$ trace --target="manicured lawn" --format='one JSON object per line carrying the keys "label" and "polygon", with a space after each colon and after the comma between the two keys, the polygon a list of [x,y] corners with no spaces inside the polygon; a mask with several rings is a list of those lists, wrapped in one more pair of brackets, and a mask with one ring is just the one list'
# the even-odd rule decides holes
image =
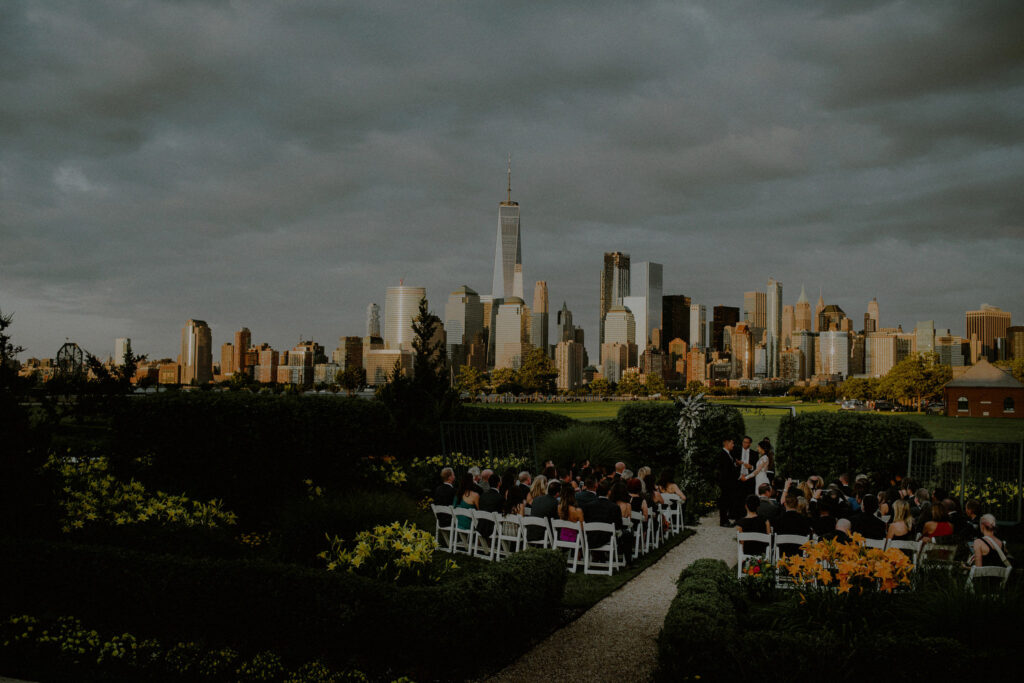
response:
{"label": "manicured lawn", "polygon": [[[961,418],[899,412],[898,416],[921,424],[937,439],[993,441],[1024,441],[1024,419]],[[836,403],[795,403],[786,397],[750,398],[729,397],[711,400],[718,402],[747,405],[742,409],[747,433],[757,441],[767,435],[776,445],[779,422],[787,412],[777,407],[796,405],[799,413],[824,410],[829,411],[839,410]],[[550,404],[520,404],[500,405],[496,407],[546,411],[564,415],[582,421],[615,419],[619,408],[627,403],[623,401],[609,402]]]}

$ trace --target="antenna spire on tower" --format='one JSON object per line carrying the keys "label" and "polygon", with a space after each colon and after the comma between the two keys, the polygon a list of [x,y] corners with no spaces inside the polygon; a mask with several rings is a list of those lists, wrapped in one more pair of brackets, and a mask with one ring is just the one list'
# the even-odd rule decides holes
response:
{"label": "antenna spire on tower", "polygon": [[511,203],[511,155],[509,152],[508,157],[507,175],[508,181],[507,189],[508,199],[507,198],[508,203]]}

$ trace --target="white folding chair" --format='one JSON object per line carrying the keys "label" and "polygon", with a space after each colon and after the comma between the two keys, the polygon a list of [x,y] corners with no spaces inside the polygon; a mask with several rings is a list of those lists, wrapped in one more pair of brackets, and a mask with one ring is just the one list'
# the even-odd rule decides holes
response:
{"label": "white folding chair", "polygon": [[950,544],[939,543],[933,538],[928,539],[922,539],[918,557],[918,563],[949,564],[954,561],[956,550],[956,545]]}
{"label": "white folding chair", "polygon": [[[584,522],[584,574],[603,574],[612,575],[619,564],[619,557],[614,524],[602,522]],[[609,537],[607,542],[598,546],[591,545],[590,533],[607,533]],[[605,562],[594,559],[595,553],[604,553],[607,558]]]}
{"label": "white folding chair", "polygon": [[[553,547],[556,549],[564,549],[569,551],[567,561],[567,565],[574,574],[577,570],[578,563],[584,551],[583,533],[580,523],[557,519],[552,519],[551,523],[553,539]],[[575,541],[570,541],[561,538],[563,529],[569,531],[575,531]],[[573,534],[566,534],[570,536]]]}
{"label": "white folding chair", "polygon": [[648,519],[645,525],[645,553],[649,552],[653,549],[657,549],[659,545],[660,514],[652,509],[649,513]]}
{"label": "white folding chair", "polygon": [[983,567],[971,566],[967,578],[967,589],[973,592],[975,579],[984,578],[996,578],[1000,579],[999,586],[1000,590],[1004,589],[1012,572],[1013,567]]}
{"label": "white folding chair", "polygon": [[632,533],[634,534],[633,557],[636,558],[647,552],[648,546],[649,536],[647,528],[647,523],[644,521],[642,512],[635,511],[631,513]]}
{"label": "white folding chair", "polygon": [[[501,518],[499,514],[477,510],[473,512],[476,525],[472,553],[473,557],[481,557],[489,561],[495,560],[498,546],[497,540],[499,532],[498,528]],[[481,532],[481,521],[490,521],[491,530],[489,534]]]}
{"label": "white folding chair", "polygon": [[[452,553],[464,553],[468,555],[472,554],[475,541],[476,531],[475,527],[476,525],[475,510],[467,508],[455,507],[453,511],[452,540]],[[462,519],[468,519],[468,528],[461,528],[458,521]]]}
{"label": "white folding chair", "polygon": [[443,506],[435,504],[431,504],[431,509],[435,517],[435,539],[440,550],[451,552],[452,548],[452,527],[454,523],[453,510],[452,506]]}
{"label": "white folding chair", "polygon": [[911,564],[916,566],[918,553],[920,549],[920,543],[915,540],[889,540],[886,546],[887,549],[895,548],[908,554]]}
{"label": "white folding chair", "polygon": [[665,537],[679,532],[683,529],[682,508],[682,499],[676,494],[661,493],[665,506],[661,509],[671,524]]}
{"label": "white folding chair", "polygon": [[520,515],[510,514],[502,517],[501,521],[498,525],[499,531],[497,542],[497,559],[499,560],[525,548],[526,540],[523,522],[524,518]]}
{"label": "white folding chair", "polygon": [[[786,546],[795,547],[796,554],[801,555],[803,554],[800,548],[803,544],[809,541],[810,537],[793,534],[773,534],[773,541],[771,547],[771,554],[772,562],[777,565],[783,556],[781,546]],[[797,583],[793,577],[776,572],[776,583],[779,588],[792,588],[797,586]]]}
{"label": "white folding chair", "polygon": [[864,539],[864,544],[865,548],[870,548],[884,550],[886,547],[886,539]]}
{"label": "white folding chair", "polygon": [[[548,518],[523,516],[523,522],[524,531],[526,538],[526,543],[531,546],[542,548],[552,548],[552,534]],[[540,538],[530,539],[530,528],[539,529]]]}
{"label": "white folding chair", "polygon": [[[754,532],[745,532],[739,531],[737,534],[737,578],[742,578],[743,574],[743,564],[746,559],[762,557],[770,558],[772,555],[772,537],[766,533]],[[765,543],[766,545],[764,552],[753,554],[745,553],[744,548],[744,542]]]}

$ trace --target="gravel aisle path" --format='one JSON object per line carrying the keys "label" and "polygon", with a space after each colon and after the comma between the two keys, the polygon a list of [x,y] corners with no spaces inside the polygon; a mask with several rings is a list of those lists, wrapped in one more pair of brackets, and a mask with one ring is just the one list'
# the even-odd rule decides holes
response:
{"label": "gravel aisle path", "polygon": [[656,662],[656,640],[671,601],[676,593],[675,582],[683,568],[700,558],[717,558],[735,564],[735,529],[719,527],[717,513],[712,517],[703,518],[695,536],[685,541],[621,588],[598,603],[578,619],[550,636],[489,681],[526,681],[549,680],[570,671],[573,678],[590,681],[645,681],[650,679]]}

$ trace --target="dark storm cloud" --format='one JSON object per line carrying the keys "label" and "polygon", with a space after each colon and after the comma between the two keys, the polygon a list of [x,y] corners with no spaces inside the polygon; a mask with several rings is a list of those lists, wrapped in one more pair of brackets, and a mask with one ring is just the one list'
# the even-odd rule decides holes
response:
{"label": "dark storm cloud", "polygon": [[960,333],[964,311],[986,300],[1022,315],[1024,132],[1024,9],[1018,2],[626,3],[355,3],[321,2],[7,2],[0,20],[0,308],[16,310],[20,341],[37,355],[50,355],[66,334],[101,352],[126,333],[144,353],[172,355],[184,319],[197,316],[212,323],[217,345],[243,324],[274,345],[291,345],[301,333],[332,346],[338,334],[361,334],[364,307],[400,278],[425,286],[439,313],[447,292],[462,283],[489,293],[496,203],[504,197],[504,154],[513,152],[513,194],[522,204],[525,279],[548,279],[554,310],[565,299],[585,326],[594,357],[600,253],[617,249],[666,264],[666,291],[683,292],[708,305],[738,305],[744,290],[762,288],[769,275],[782,280],[790,304],[804,281],[813,297],[819,285],[856,320],[872,295],[880,297],[884,324],[930,318]]}

